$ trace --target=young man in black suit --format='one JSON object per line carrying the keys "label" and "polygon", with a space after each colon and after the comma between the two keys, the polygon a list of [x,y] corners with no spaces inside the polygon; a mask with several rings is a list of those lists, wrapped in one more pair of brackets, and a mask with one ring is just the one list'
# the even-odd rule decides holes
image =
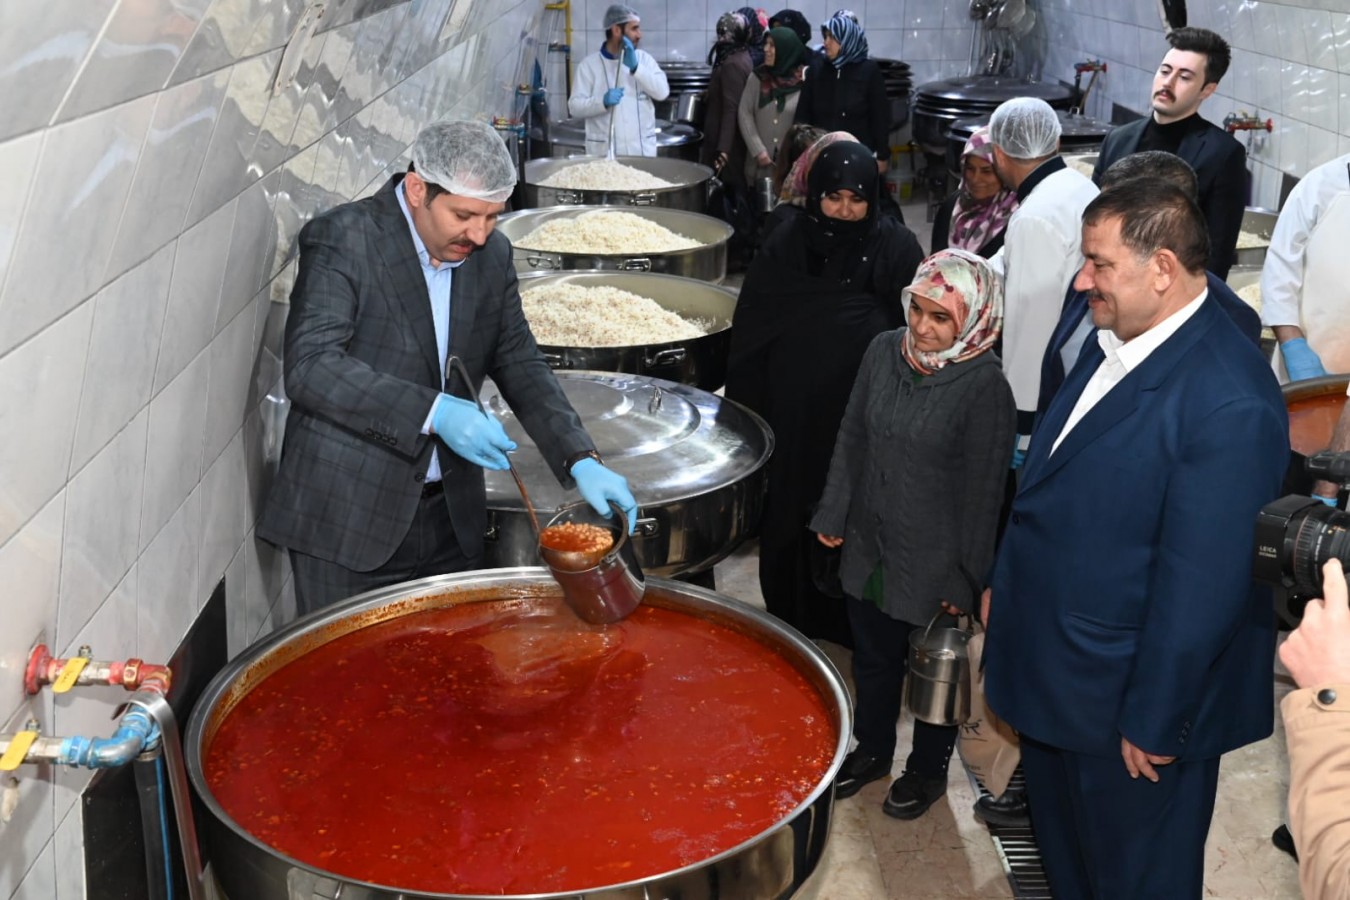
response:
{"label": "young man in black suit", "polygon": [[1105,140],[1092,177],[1100,185],[1102,174],[1118,159],[1137,151],[1160,150],[1177,154],[1195,170],[1198,180],[1200,206],[1208,225],[1211,249],[1206,269],[1223,280],[1232,266],[1247,195],[1245,149],[1236,139],[1198,114],[1199,106],[1215,92],[1232,59],[1228,43],[1216,33],[1202,28],[1179,28],[1166,36],[1171,47],[1156,70],[1152,88],[1151,115],[1114,129]]}

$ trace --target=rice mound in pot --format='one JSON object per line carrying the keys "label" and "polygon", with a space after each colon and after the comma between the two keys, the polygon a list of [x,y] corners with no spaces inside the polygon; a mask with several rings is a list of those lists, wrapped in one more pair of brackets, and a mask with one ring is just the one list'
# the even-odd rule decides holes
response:
{"label": "rice mound in pot", "polygon": [[563,167],[538,183],[542,187],[577,190],[598,190],[635,191],[674,187],[675,183],[663,179],[637,168],[611,160],[595,160]]}
{"label": "rice mound in pot", "polygon": [[540,345],[562,347],[603,347],[632,346],[692,339],[708,334],[708,323],[688,320],[666,309],[651,299],[609,286],[586,286],[570,283],[559,283],[522,290],[521,296],[524,312],[537,341]]}
{"label": "rice mound in pot", "polygon": [[515,241],[516,246],[545,252],[611,254],[668,252],[696,248],[702,245],[697,241],[671,231],[654,222],[632,213],[599,209],[574,216],[553,218]]}

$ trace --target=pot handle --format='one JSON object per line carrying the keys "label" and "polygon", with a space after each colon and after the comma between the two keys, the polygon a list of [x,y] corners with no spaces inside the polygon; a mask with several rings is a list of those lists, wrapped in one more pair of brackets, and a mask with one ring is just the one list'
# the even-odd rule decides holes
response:
{"label": "pot handle", "polygon": [[651,368],[672,365],[681,363],[687,358],[687,350],[683,347],[663,349],[647,355],[644,360],[644,366]]}
{"label": "pot handle", "polygon": [[636,193],[630,196],[630,205],[637,206],[651,206],[655,204],[657,200],[657,194],[650,192]]}
{"label": "pot handle", "polygon": [[547,257],[531,255],[527,255],[525,259],[528,265],[532,268],[550,270],[560,268],[554,259]]}
{"label": "pot handle", "polygon": [[633,258],[623,260],[618,267],[622,271],[637,271],[648,272],[652,270],[652,263],[650,258]]}

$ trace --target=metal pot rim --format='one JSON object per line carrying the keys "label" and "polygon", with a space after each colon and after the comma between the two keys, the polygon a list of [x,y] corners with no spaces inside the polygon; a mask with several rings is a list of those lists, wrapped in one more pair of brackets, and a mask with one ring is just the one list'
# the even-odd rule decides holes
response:
{"label": "metal pot rim", "polygon": [[[406,892],[395,886],[357,880],[321,869],[295,859],[254,837],[223,810],[207,783],[202,765],[203,732],[216,706],[238,678],[254,666],[260,666],[271,652],[361,613],[392,605],[399,600],[414,600],[459,586],[551,586],[559,589],[544,567],[516,567],[473,571],[431,577],[377,589],[347,599],[317,613],[299,619],[249,646],[220,670],[203,691],[191,713],[185,733],[185,753],[188,776],[205,809],[238,838],[295,868],[370,890],[393,893],[410,898],[440,898],[454,900],[571,900],[590,892],[632,889],[695,871],[741,853],[762,842],[810,808],[831,787],[847,751],[851,735],[851,703],[841,674],[820,648],[764,610],[698,586],[655,577],[647,578],[649,592],[654,588],[693,602],[693,607],[704,612],[715,611],[732,620],[748,620],[794,651],[819,674],[840,717],[833,762],[815,788],[794,808],[762,832],[715,855],[691,864],[628,882],[589,887],[579,891],[507,895],[455,894]],[[367,623],[396,618],[428,607],[423,606]],[[330,641],[354,629],[331,634]],[[823,691],[822,682],[812,682]]]}

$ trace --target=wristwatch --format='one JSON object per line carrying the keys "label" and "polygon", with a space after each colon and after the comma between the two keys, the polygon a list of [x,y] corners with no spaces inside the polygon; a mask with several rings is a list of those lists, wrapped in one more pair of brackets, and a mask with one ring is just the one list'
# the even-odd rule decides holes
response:
{"label": "wristwatch", "polygon": [[573,466],[583,459],[590,458],[603,465],[603,461],[597,450],[586,450],[574,454],[567,458],[564,463],[564,471],[570,476]]}

